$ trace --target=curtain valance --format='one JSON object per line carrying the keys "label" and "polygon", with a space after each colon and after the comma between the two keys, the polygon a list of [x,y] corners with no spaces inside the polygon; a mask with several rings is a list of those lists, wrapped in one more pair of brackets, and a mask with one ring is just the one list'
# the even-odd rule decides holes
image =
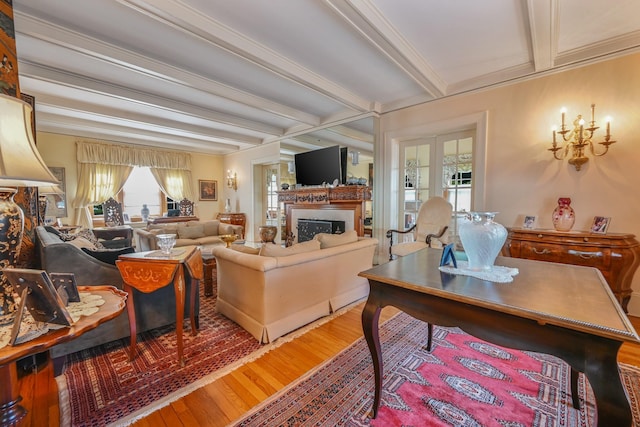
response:
{"label": "curtain valance", "polygon": [[165,169],[187,170],[191,170],[191,155],[188,153],[184,153],[172,151],[164,151],[146,147],[135,147],[122,145],[81,141],[77,141],[77,159],[78,163],[91,163],[147,167]]}

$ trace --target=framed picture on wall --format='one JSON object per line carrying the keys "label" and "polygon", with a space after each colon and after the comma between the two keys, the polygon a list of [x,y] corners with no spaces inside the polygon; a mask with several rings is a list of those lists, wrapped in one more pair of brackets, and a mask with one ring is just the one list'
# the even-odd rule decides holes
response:
{"label": "framed picture on wall", "polygon": [[217,185],[217,181],[213,180],[199,180],[199,200],[208,201],[217,201],[218,199]]}
{"label": "framed picture on wall", "polygon": [[59,187],[63,194],[46,194],[48,201],[46,213],[46,217],[59,218],[63,218],[67,217],[66,194],[66,188],[65,167],[49,167],[49,169],[60,183]]}

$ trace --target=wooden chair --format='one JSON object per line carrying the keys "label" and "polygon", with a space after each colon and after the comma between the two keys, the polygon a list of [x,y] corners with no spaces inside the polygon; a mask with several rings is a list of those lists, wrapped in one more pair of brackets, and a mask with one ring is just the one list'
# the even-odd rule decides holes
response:
{"label": "wooden chair", "polygon": [[179,202],[180,217],[181,216],[194,216],[194,202],[191,201],[185,198]]}
{"label": "wooden chair", "polygon": [[102,204],[105,224],[107,226],[119,226],[124,225],[122,206],[118,201],[111,197],[106,201]]}
{"label": "wooden chair", "polygon": [[[398,256],[405,256],[409,254],[428,247],[441,247],[443,243],[448,243],[448,236],[446,235],[452,216],[453,209],[451,204],[442,197],[432,197],[421,205],[414,225],[406,230],[397,230],[391,229],[386,232],[386,237],[390,239],[389,248],[389,259],[391,260]],[[413,241],[408,242],[400,242],[394,245],[394,235],[397,235],[399,240],[401,236],[412,235]]]}

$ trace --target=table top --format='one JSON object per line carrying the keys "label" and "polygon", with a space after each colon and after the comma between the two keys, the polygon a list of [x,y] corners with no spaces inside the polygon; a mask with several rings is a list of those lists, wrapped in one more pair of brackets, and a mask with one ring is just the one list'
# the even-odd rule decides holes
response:
{"label": "table top", "polygon": [[69,341],[80,336],[86,332],[97,327],[101,324],[118,316],[124,309],[127,296],[126,292],[120,290],[112,286],[96,286],[86,287],[78,286],[79,290],[102,296],[105,302],[99,309],[97,313],[87,316],[83,316],[76,322],[71,327],[53,330],[36,338],[17,345],[0,348],[0,365],[4,365],[31,354],[42,352],[55,345]]}
{"label": "table top", "polygon": [[170,256],[162,254],[160,250],[147,251],[143,252],[137,252],[119,255],[118,259],[125,261],[142,261],[168,264],[166,263],[184,263],[198,248],[197,246],[191,245],[189,246],[174,247],[171,252]]}
{"label": "table top", "polygon": [[601,273],[596,268],[505,257],[498,257],[494,265],[518,268],[519,272],[511,283],[495,283],[467,276],[444,273],[439,270],[441,250],[428,248],[362,272],[358,275],[374,281],[501,312],[590,334],[625,341],[640,342],[639,338],[624,312],[618,303]]}

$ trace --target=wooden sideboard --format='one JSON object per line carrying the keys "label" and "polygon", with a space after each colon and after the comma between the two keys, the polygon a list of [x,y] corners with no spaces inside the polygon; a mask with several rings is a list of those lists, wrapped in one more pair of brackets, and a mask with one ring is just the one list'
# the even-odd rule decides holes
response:
{"label": "wooden sideboard", "polygon": [[246,231],[246,215],[243,213],[217,213],[217,219],[224,223],[228,223],[234,225],[239,225],[243,227],[243,234],[240,238],[244,238]]}
{"label": "wooden sideboard", "polygon": [[309,187],[296,189],[284,190],[278,192],[278,202],[283,203],[286,219],[285,237],[290,235],[295,227],[292,223],[292,210],[307,210],[310,212],[320,210],[328,212],[332,210],[353,211],[353,225],[355,230],[359,236],[364,236],[365,232],[364,223],[364,215],[366,211],[365,202],[371,200],[372,193],[370,187],[361,185],[350,185],[333,188],[325,187]]}
{"label": "wooden sideboard", "polygon": [[513,257],[593,267],[600,270],[625,312],[632,293],[631,284],[635,272],[640,262],[640,244],[633,234],[617,233],[597,234],[585,231],[579,231],[561,232],[553,230],[546,230],[514,228],[509,230],[508,236],[504,249],[505,254]]}

